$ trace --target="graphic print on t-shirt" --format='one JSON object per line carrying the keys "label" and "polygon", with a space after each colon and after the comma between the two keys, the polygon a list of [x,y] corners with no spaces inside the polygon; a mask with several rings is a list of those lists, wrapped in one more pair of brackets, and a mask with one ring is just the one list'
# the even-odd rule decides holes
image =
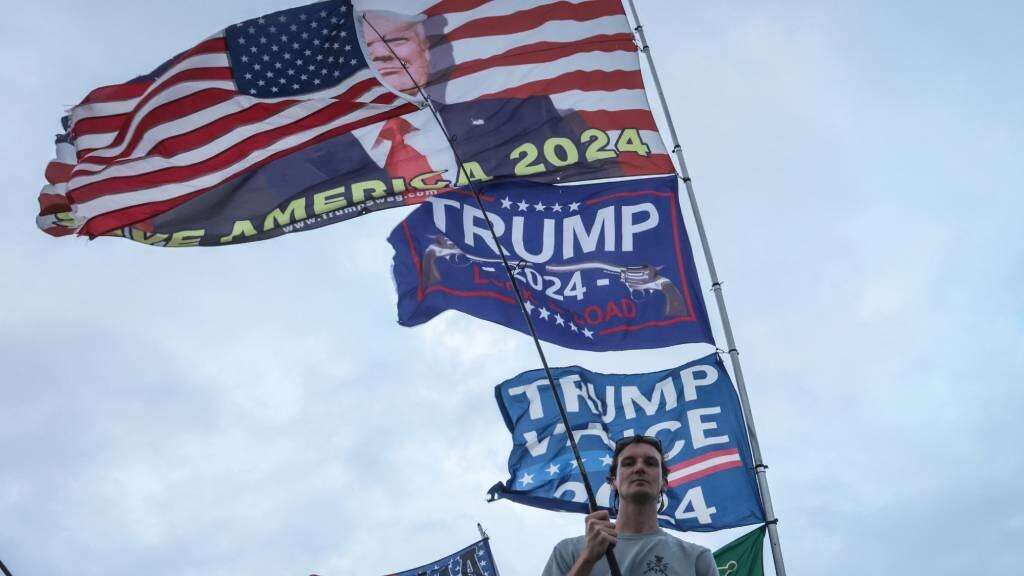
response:
{"label": "graphic print on t-shirt", "polygon": [[669,564],[665,561],[663,556],[655,555],[654,560],[648,560],[643,573],[644,575],[661,576],[668,576],[669,574],[668,570]]}

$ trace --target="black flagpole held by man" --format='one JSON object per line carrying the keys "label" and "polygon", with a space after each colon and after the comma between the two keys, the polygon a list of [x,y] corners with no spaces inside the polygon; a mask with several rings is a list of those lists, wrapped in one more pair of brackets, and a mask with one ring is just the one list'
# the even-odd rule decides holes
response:
{"label": "black flagpole held by man", "polygon": [[[588,499],[589,511],[593,513],[599,509],[595,494],[587,473],[566,412],[561,394],[555,382],[538,337],[531,317],[525,306],[525,301],[522,295],[512,267],[502,246],[475,183],[470,179],[468,185],[484,218],[514,292],[539,356],[555,400],[563,425],[567,431],[568,438]],[[396,61],[400,64],[433,116],[445,137],[458,165],[460,172],[466,173],[463,162],[451,138],[442,122],[432,102],[423,89],[420,83],[412,76],[405,63],[395,52],[389,43],[364,14],[362,18],[389,50]],[[612,576],[623,576],[611,546],[605,554]]]}

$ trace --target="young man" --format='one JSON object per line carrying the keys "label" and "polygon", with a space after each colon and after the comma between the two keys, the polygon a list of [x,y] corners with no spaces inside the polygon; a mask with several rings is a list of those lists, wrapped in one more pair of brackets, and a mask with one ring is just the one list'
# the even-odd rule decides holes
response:
{"label": "young man", "polygon": [[653,437],[633,436],[620,440],[616,445],[607,481],[612,485],[612,499],[619,501],[617,522],[611,523],[608,511],[598,511],[586,516],[586,535],[563,540],[556,545],[543,572],[543,576],[604,576],[612,574],[604,555],[607,549],[614,544],[614,552],[623,576],[719,576],[712,553],[706,548],[675,538],[659,528],[657,517],[668,475],[660,442]]}

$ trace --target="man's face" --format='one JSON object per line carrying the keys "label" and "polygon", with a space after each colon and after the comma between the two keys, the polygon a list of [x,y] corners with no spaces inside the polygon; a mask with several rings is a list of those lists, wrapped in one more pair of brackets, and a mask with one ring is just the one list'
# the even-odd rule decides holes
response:
{"label": "man's face", "polygon": [[[423,86],[427,81],[429,69],[429,54],[421,24],[402,21],[387,15],[367,13],[364,23],[364,38],[367,43],[368,53],[371,61],[388,85],[396,90],[415,95],[417,91],[416,84]],[[402,62],[408,70],[403,69]],[[396,60],[395,54],[401,61]]]}
{"label": "man's face", "polygon": [[648,444],[637,442],[627,446],[619,455],[618,466],[614,485],[621,499],[640,504],[658,500],[661,494],[662,484],[661,456],[656,448]]}

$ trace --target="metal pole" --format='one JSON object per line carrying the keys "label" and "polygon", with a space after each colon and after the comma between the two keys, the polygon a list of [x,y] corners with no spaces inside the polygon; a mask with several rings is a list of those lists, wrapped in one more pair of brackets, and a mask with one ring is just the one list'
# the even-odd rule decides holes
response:
{"label": "metal pole", "polygon": [[[484,529],[478,521],[477,527],[482,539],[488,547],[488,550],[490,550],[489,545],[489,536]],[[500,576],[496,563],[492,563],[492,567],[495,572],[495,576]],[[492,552],[492,561],[493,559],[493,550]]]}
{"label": "metal pole", "polygon": [[4,576],[12,576],[11,572],[9,571],[2,561],[0,561],[0,573],[1,571]]}
{"label": "metal pole", "polygon": [[673,151],[679,163],[680,175],[686,189],[712,283],[712,287],[718,307],[739,394],[752,452],[757,483],[761,494],[768,530],[771,549],[777,576],[786,576],[785,568],[777,528],[778,520],[775,516],[766,477],[767,466],[763,462],[759,442],[754,424],[743,374],[722,290],[690,177],[671,115],[654,63],[650,47],[647,43],[633,0],[627,0],[640,42],[641,50],[644,54],[662,107],[672,140]]}
{"label": "metal pole", "polygon": [[[467,178],[470,189],[483,216],[512,287],[534,343],[553,394],[564,428],[587,494],[589,511],[593,514],[599,507],[587,472],[565,409],[561,393],[553,377],[530,314],[525,305],[525,301],[508,260],[480,194],[474,182]],[[388,48],[392,55],[400,64],[426,104],[443,134],[455,158],[460,172],[468,174],[463,162],[432,101],[411,74],[403,61],[372,23],[363,14],[362,19]],[[612,576],[623,576],[613,551],[613,545],[604,552]]]}

